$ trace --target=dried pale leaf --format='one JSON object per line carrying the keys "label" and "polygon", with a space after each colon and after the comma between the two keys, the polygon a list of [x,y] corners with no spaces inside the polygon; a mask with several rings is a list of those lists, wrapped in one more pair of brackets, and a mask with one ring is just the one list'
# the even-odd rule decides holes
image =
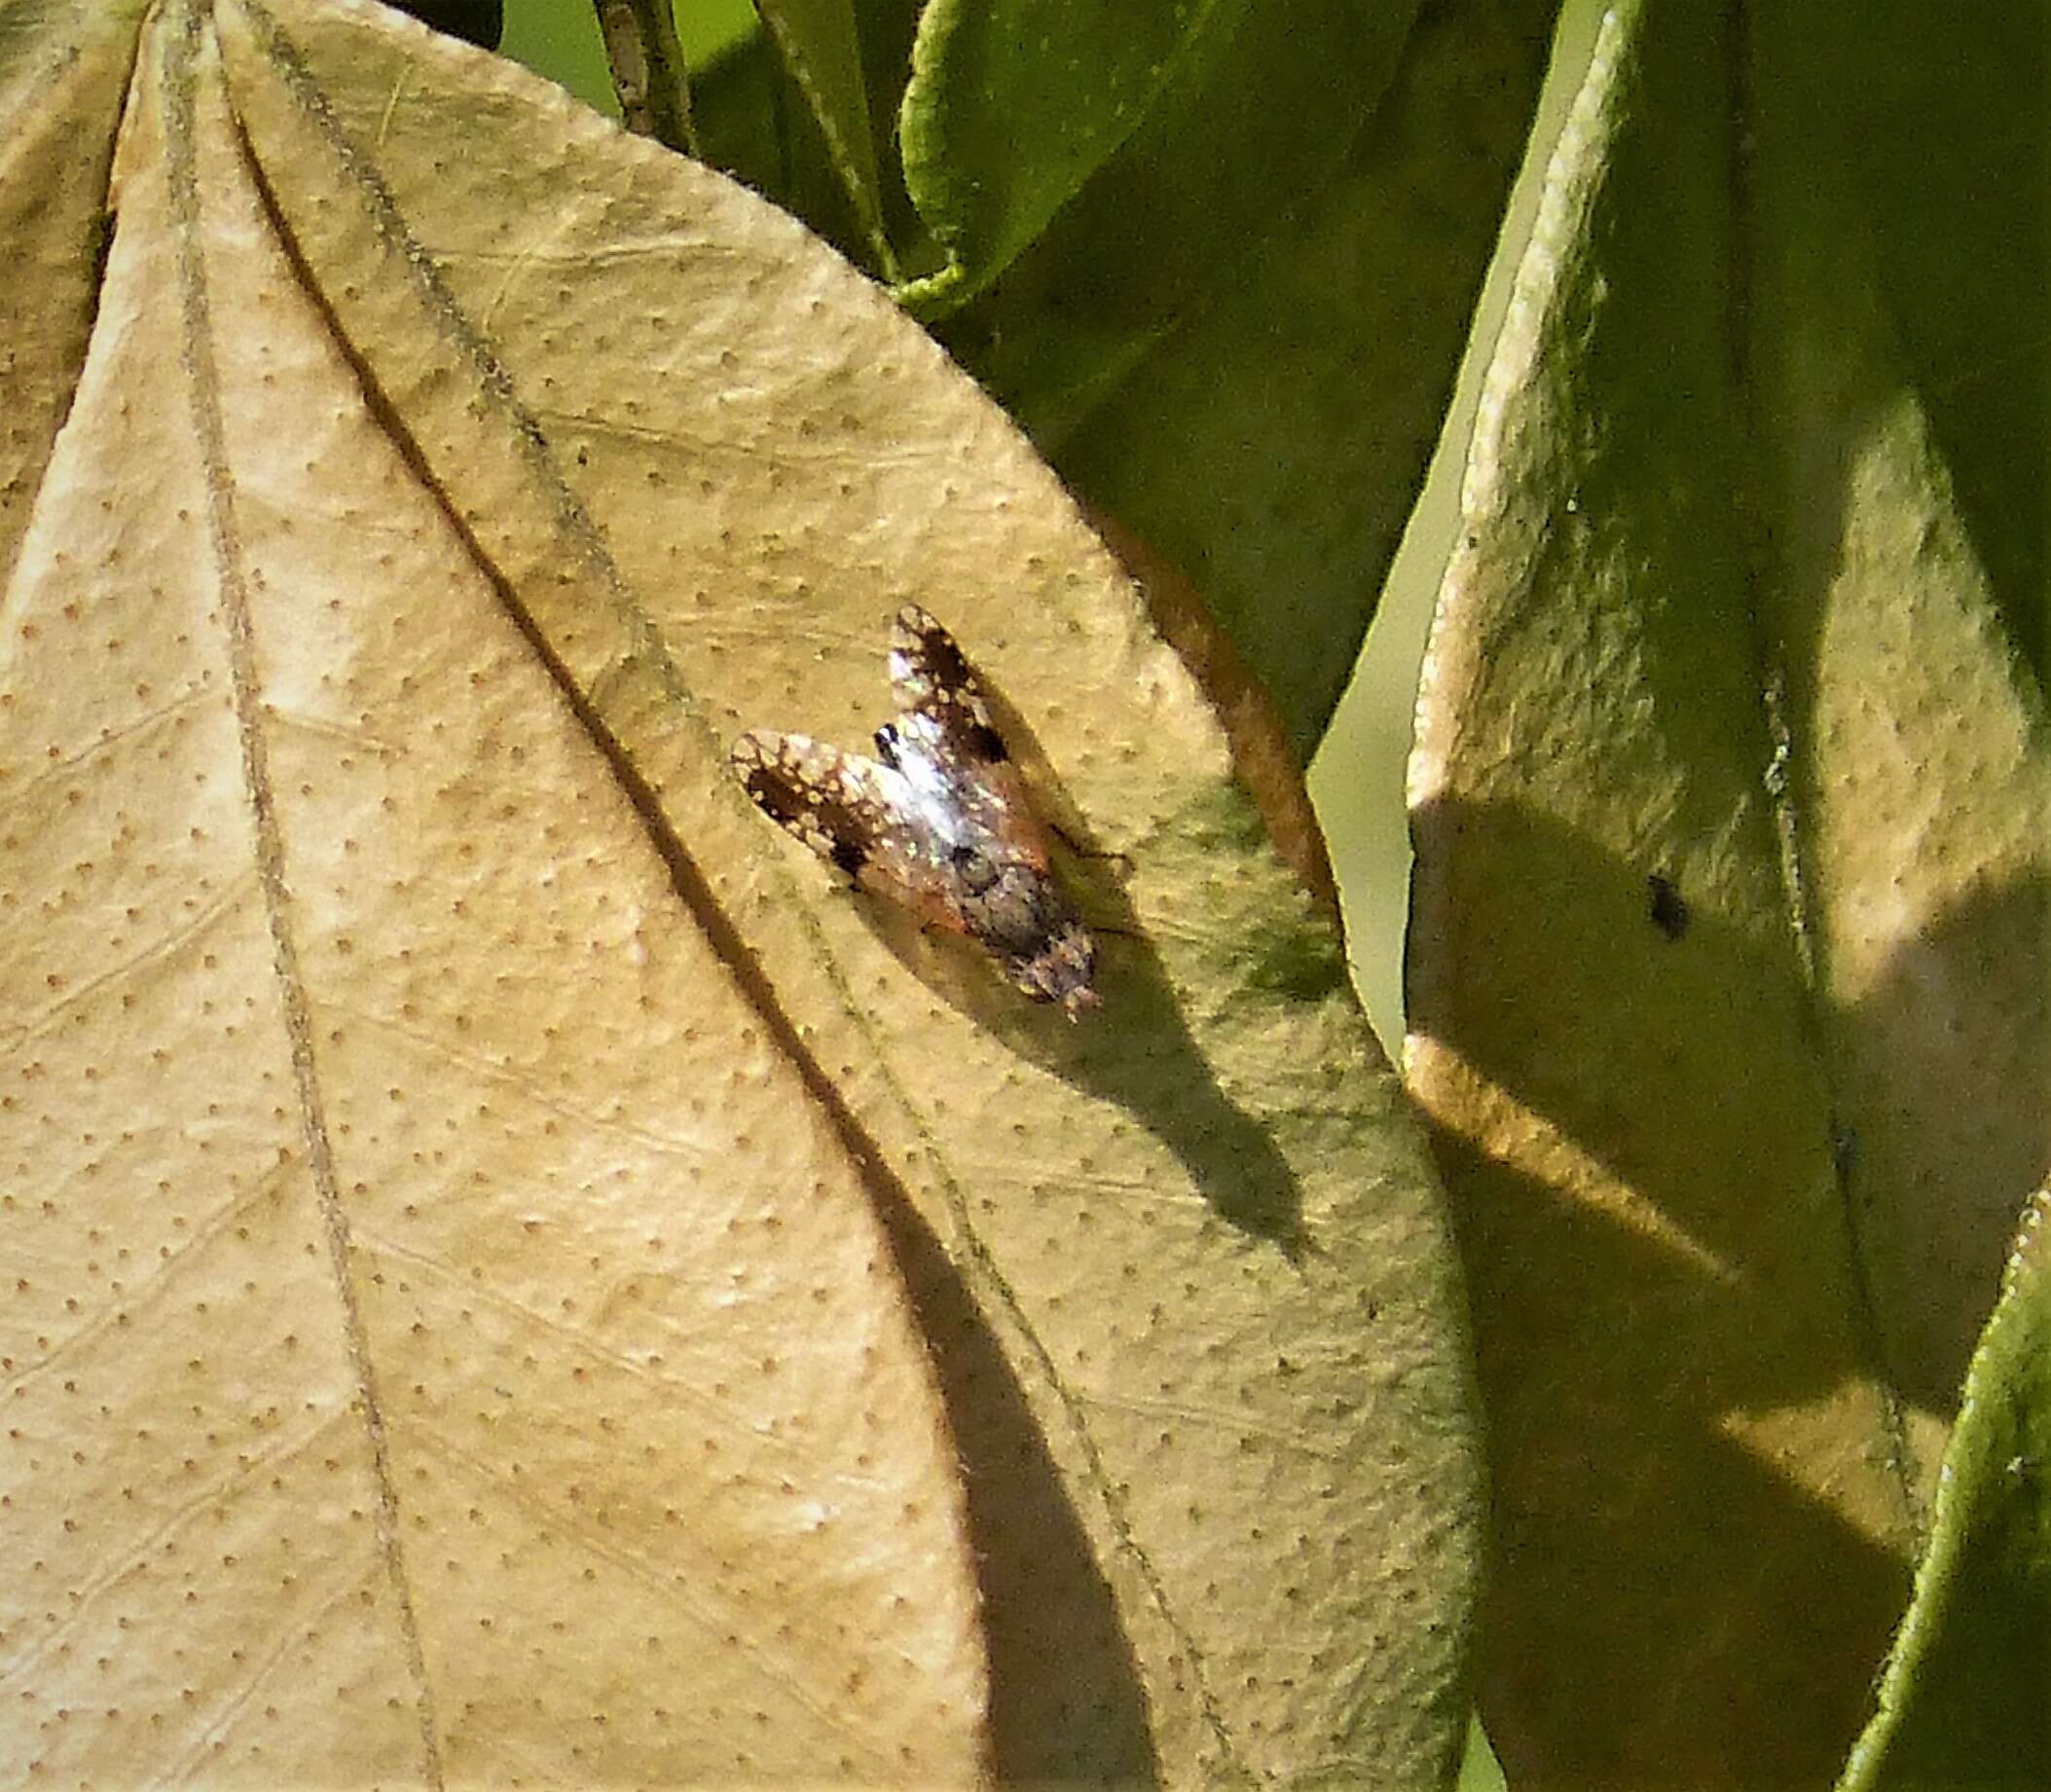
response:
{"label": "dried pale leaf", "polygon": [[175,4],[149,30],[118,168],[115,235],[83,379],[0,611],[1,1234],[9,1261],[6,1637],[15,1688],[0,1743],[7,1780],[413,1783],[971,1780],[988,1757],[985,1669],[955,1460],[928,1362],[858,1167],[696,921],[610,762],[451,517],[390,436],[275,231],[224,98],[211,33]]}
{"label": "dried pale leaf", "polygon": [[[604,734],[618,742],[674,836],[815,1091],[866,1141],[951,1405],[985,1591],[999,1771],[1007,1776],[1372,1773],[1386,1783],[1438,1783],[1458,1751],[1476,1496],[1456,1283],[1418,1143],[1347,989],[1338,947],[1264,839],[1210,713],[1058,487],[1009,426],[886,301],[785,220],[714,176],[628,141],[511,70],[372,30],[352,8],[236,4],[219,13],[232,91],[279,220],[385,413]],[[959,946],[911,933],[764,824],[720,767],[739,726],[793,727],[855,747],[887,711],[881,660],[888,616],[908,596],[947,621],[1005,700],[1051,804],[1100,857],[1070,867],[1102,932],[1105,1010],[1081,1027],[1024,1004]]]}

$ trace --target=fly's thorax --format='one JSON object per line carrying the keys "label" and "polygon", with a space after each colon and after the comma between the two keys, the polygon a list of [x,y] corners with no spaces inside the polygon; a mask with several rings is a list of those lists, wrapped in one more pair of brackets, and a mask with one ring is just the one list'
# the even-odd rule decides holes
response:
{"label": "fly's thorax", "polygon": [[956,864],[961,883],[963,912],[970,933],[1004,962],[1014,982],[1044,999],[1059,1000],[1064,992],[1058,988],[1041,988],[1021,976],[1021,969],[1042,960],[1059,944],[1064,958],[1086,984],[1093,960],[1093,946],[1054,877],[1035,863],[969,846],[957,850]]}
{"label": "fly's thorax", "polygon": [[1035,866],[989,852],[985,841],[956,847],[952,866],[970,932],[1003,957],[1027,952],[1063,921],[1071,918],[1064,898],[1050,878]]}

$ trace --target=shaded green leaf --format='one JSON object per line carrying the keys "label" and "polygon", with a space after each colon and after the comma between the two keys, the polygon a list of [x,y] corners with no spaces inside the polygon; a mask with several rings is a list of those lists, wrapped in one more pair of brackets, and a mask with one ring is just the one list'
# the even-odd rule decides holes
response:
{"label": "shaded green leaf", "polygon": [[693,122],[703,160],[802,220],[858,265],[873,267],[876,249],[871,229],[857,210],[816,115],[768,31],[759,29],[734,43],[692,76]]}
{"label": "shaded green leaf", "polygon": [[897,153],[897,115],[909,72],[910,48],[919,11],[916,0],[893,0],[888,4],[863,4],[855,16],[857,69],[866,117],[860,125],[872,148],[864,192],[867,214],[858,209],[849,180],[838,168],[817,105],[807,96],[777,38],[761,29],[737,39],[694,74],[693,99],[703,158],[800,218],[871,273],[927,272],[935,260],[932,242],[906,193]]}
{"label": "shaded green leaf", "polygon": [[1085,379],[1084,354],[1115,366],[1316,194],[1340,165],[1388,83],[1415,10],[1414,0],[1271,5],[1260,0],[1210,0],[1192,9],[1158,0],[1111,12],[1050,0],[1011,0],[997,7],[937,0],[922,16],[902,119],[902,157],[910,194],[950,261],[943,273],[902,294],[919,315],[948,317],[1003,277],[1007,292],[950,328],[988,384],[1007,401],[1029,388],[1042,354],[1056,350],[1067,386]]}
{"label": "shaded green leaf", "polygon": [[503,27],[503,0],[391,0],[396,8],[434,29],[448,33],[484,48],[496,49]]}
{"label": "shaded green leaf", "polygon": [[1891,29],[1782,13],[1724,19],[1656,1],[1613,11],[1554,164],[1488,381],[1427,666],[1411,772],[1417,863],[1410,956],[1410,1079],[1433,1114],[1467,1249],[1495,1452],[1500,1577],[1489,1597],[1482,1710],[1511,1776],[1750,1785],[1824,1778],[1849,1743],[1921,1530],[1959,1371],[1985,1312],[2014,1209],[2046,1161],[2044,899],[2051,768],[2041,690],[2009,633],[1901,340],[1856,178],[1863,136],[1819,103]]}
{"label": "shaded green leaf", "polygon": [[1310,207],[1245,265],[1212,269],[1209,308],[1144,347],[1134,367],[1107,390],[1065,395],[1036,372],[1020,399],[1065,478],[1184,571],[1275,697],[1300,761],[1307,760],[1350,674],[1434,447],[1543,66],[1551,4],[1510,10],[1487,0],[1423,8],[1389,93],[1335,176]]}
{"label": "shaded green leaf", "polygon": [[897,278],[897,260],[886,233],[879,165],[868,105],[868,91],[853,0],[761,0],[760,14],[817,131],[831,168],[837,174],[863,239],[868,264],[887,279]]}

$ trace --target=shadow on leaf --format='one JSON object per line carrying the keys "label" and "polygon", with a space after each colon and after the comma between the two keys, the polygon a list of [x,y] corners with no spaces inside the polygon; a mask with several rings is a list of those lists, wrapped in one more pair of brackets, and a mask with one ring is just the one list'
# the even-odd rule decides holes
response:
{"label": "shadow on leaf", "polygon": [[[992,712],[1041,811],[1075,850],[1057,854],[1057,874],[1096,937],[1099,1009],[1073,1023],[1052,1006],[1032,1003],[1007,983],[989,955],[956,936],[925,929],[900,906],[855,891],[850,896],[873,936],[930,990],[1006,1046],[1077,1086],[1128,1112],[1180,1160],[1213,1211],[1237,1229],[1277,1247],[1294,1262],[1306,1248],[1299,1185],[1284,1156],[1258,1119],[1230,1102],[1189,1027],[1184,1001],[1115,875],[1120,858],[1098,851],[1083,821],[1055,780],[1030,726],[984,679]],[[1314,995],[1345,973],[1336,940],[1308,970],[1295,959],[1272,963],[1248,954],[1247,971],[1276,994]],[[1315,988],[1272,987],[1302,982],[1306,975]]]}
{"label": "shadow on leaf", "polygon": [[[1899,1611],[1921,1517],[1896,1401],[1946,1412],[1996,1291],[2016,1210],[2044,1168],[2041,1070],[2046,894],[2041,880],[1976,890],[1901,939],[1886,971],[1854,1006],[1816,1013],[1784,929],[1734,923],[1671,862],[1628,863],[1574,830],[1513,804],[1440,801],[1415,817],[1421,869],[1446,854],[1457,877],[1438,895],[1459,913],[1458,951],[1411,989],[1417,1063],[1442,1052],[1427,1091],[1443,1121],[1468,1115],[1519,1153],[1515,1168],[1440,1124],[1433,1131],[1468,1272],[1490,1430],[1503,1570],[1490,1596],[1484,1713],[1508,1762],[1544,1763],[1540,1784],[1629,1778],[1725,1753],[1728,1774],[1757,1783],[1829,1780],[1868,1705],[1868,1678]],[[1775,1470],[1760,1442],[1777,1435],[1812,1464],[1836,1459],[1858,1527]],[[1703,1646],[1720,1628],[1782,1639],[1773,1676],[1754,1654]],[[1577,1710],[1647,1712],[1582,1754]],[[1775,1708],[1797,1698],[1808,1717],[1792,1726]]]}

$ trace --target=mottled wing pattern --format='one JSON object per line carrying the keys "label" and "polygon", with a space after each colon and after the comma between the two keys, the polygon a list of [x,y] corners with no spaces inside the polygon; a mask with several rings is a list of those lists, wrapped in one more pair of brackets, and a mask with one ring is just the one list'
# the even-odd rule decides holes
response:
{"label": "mottled wing pattern", "polygon": [[927,920],[970,936],[995,955],[1012,984],[1035,1000],[1058,1004],[1072,1020],[1096,1006],[1094,943],[1051,873],[1047,841],[971,666],[950,635],[923,607],[907,604],[897,615],[889,654],[889,675],[901,713],[876,733],[880,760],[845,753],[800,735],[751,729],[732,748],[734,767],[756,803],[783,826],[870,889],[903,903]]}
{"label": "mottled wing pattern", "polygon": [[992,834],[1012,859],[1045,871],[1049,861],[1046,837],[970,663],[948,631],[920,605],[905,604],[896,618],[888,661],[890,680],[902,713],[898,722],[879,731],[878,743],[888,754],[902,747],[924,759],[949,785],[952,800],[966,819]]}
{"label": "mottled wing pattern", "polygon": [[890,682],[902,712],[930,717],[944,750],[969,766],[979,767],[1008,763],[1009,752],[991,720],[988,706],[971,667],[950,634],[923,607],[906,603],[896,618],[888,659]]}
{"label": "mottled wing pattern", "polygon": [[765,813],[822,857],[858,881],[910,906],[927,919],[960,932],[967,931],[941,867],[944,857],[908,797],[900,773],[872,759],[844,752],[801,734],[756,729],[743,733],[731,747],[731,762],[749,793]]}

